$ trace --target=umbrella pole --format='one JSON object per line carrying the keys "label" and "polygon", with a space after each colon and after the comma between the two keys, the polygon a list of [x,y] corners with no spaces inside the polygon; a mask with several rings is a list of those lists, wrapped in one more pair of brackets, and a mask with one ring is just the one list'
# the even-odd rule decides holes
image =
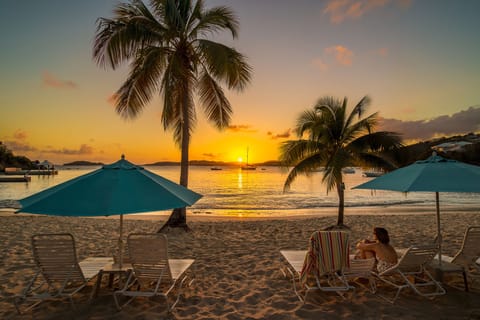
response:
{"label": "umbrella pole", "polygon": [[440,267],[442,263],[442,257],[441,259],[442,253],[441,247],[442,245],[442,239],[440,223],[440,216],[439,197],[439,192],[436,192],[436,205],[437,225],[437,239],[439,251],[438,253],[439,265]]}
{"label": "umbrella pole", "polygon": [[122,269],[123,261],[123,214],[120,214],[120,227],[118,244],[119,248],[119,255],[118,253],[119,261],[119,269]]}

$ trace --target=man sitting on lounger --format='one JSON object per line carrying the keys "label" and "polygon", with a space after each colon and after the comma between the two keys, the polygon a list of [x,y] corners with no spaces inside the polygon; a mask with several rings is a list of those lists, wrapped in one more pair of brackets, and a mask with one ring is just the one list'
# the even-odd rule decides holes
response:
{"label": "man sitting on lounger", "polygon": [[397,263],[397,255],[395,250],[389,243],[390,241],[388,232],[385,228],[375,227],[373,232],[374,236],[374,240],[364,239],[357,243],[357,247],[358,251],[355,258],[364,259],[368,259],[374,257],[376,260],[376,269],[379,274]]}

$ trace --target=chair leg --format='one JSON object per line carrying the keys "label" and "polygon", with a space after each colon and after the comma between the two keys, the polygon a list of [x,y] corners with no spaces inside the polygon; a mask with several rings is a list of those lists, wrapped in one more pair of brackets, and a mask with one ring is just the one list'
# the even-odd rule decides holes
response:
{"label": "chair leg", "polygon": [[465,269],[464,268],[462,272],[463,276],[464,282],[465,291],[468,292],[469,292],[468,283],[467,277]]}

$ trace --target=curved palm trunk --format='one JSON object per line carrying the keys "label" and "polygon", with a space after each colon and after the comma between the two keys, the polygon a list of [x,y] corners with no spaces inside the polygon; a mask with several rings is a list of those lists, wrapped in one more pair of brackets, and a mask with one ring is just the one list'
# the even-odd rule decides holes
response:
{"label": "curved palm trunk", "polygon": [[[182,130],[181,155],[181,160],[180,183],[183,187],[188,187],[189,158],[190,127],[190,119],[188,113],[189,100],[189,95],[184,94],[184,98],[182,112],[183,121]],[[161,232],[169,229],[170,228],[182,228],[186,231],[192,230],[188,227],[186,219],[186,207],[181,208],[177,208],[173,210],[169,218],[166,222],[157,232]],[[188,90],[187,84],[186,89]]]}

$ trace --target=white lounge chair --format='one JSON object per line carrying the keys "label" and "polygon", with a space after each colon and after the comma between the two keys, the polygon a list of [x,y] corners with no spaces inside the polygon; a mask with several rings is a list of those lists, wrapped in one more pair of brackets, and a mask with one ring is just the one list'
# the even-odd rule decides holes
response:
{"label": "white lounge chair", "polygon": [[435,280],[427,270],[427,268],[432,261],[434,257],[438,252],[438,248],[435,244],[428,246],[413,246],[407,249],[396,264],[390,268],[382,272],[377,274],[378,279],[396,288],[397,290],[393,298],[389,298],[383,295],[379,295],[389,302],[394,303],[403,289],[410,288],[417,294],[424,297],[433,297],[445,294],[445,291],[441,284]]}
{"label": "white lounge chair", "polygon": [[[186,272],[195,261],[192,259],[169,259],[167,237],[162,234],[154,233],[156,234],[130,234],[127,241],[128,243],[130,259],[133,271],[129,276],[123,288],[114,293],[115,302],[119,310],[137,297],[148,297],[161,296],[165,298],[169,312],[175,307],[180,298],[181,290],[188,278]],[[175,289],[177,289],[177,296],[175,301],[170,307],[168,301],[168,296]],[[126,302],[120,305],[120,295],[129,297]],[[192,279],[188,284],[190,285],[193,281]]]}
{"label": "white lounge chair", "polygon": [[[311,291],[316,290],[339,293],[354,289],[354,287],[350,286],[347,279],[344,275],[345,270],[348,269],[349,261],[349,246],[348,242],[349,234],[345,232],[337,231],[316,231],[311,235],[308,251],[298,251],[284,250],[280,251],[287,261],[290,266],[285,269],[290,273],[295,292],[300,301],[305,302],[307,296]],[[308,283],[307,278],[313,275],[315,283],[314,285]],[[305,287],[305,295],[299,294]]]}
{"label": "white lounge chair", "polygon": [[94,258],[88,258],[79,263],[77,259],[74,237],[68,233],[60,234],[40,234],[32,236],[32,242],[33,256],[38,270],[32,279],[22,293],[14,297],[14,303],[18,313],[21,313],[20,306],[22,302],[35,302],[23,310],[24,312],[29,310],[45,300],[69,298],[72,305],[74,307],[73,295],[77,293],[85,287],[91,280],[97,276],[99,272],[104,266],[112,263],[113,259],[108,257]]}
{"label": "white lounge chair", "polygon": [[[468,226],[465,231],[461,247],[454,257],[450,257],[442,255],[442,264],[447,263],[451,263],[460,267],[463,273],[465,290],[468,291],[468,282],[469,280],[473,286],[474,281],[480,280],[480,226]],[[438,257],[437,257],[433,264],[438,264]]]}
{"label": "white lounge chair", "polygon": [[358,283],[363,286],[365,286],[357,281],[360,278],[368,280],[368,288],[372,293],[376,293],[376,284],[375,277],[373,272],[375,265],[375,258],[363,259],[354,259],[354,256],[351,255],[350,258],[349,267],[344,271],[344,275],[349,282],[354,282]]}

